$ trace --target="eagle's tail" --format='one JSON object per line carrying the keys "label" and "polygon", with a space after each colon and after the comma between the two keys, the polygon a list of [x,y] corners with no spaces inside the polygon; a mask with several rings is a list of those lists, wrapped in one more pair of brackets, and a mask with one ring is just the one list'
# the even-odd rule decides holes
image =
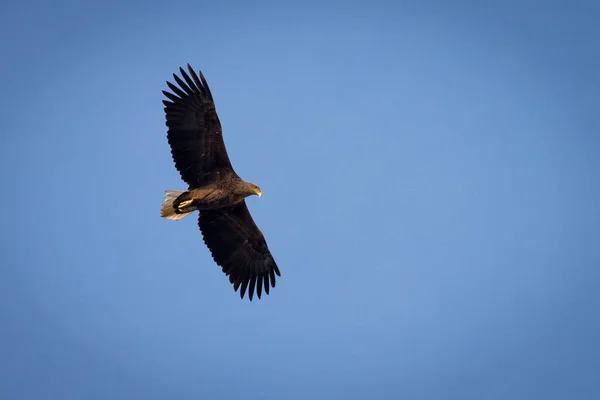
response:
{"label": "eagle's tail", "polygon": [[181,194],[185,193],[184,191],[166,190],[164,200],[162,204],[161,213],[161,217],[172,220],[178,220],[182,219],[190,214],[193,210],[187,212],[183,212],[178,209],[174,208],[174,202]]}

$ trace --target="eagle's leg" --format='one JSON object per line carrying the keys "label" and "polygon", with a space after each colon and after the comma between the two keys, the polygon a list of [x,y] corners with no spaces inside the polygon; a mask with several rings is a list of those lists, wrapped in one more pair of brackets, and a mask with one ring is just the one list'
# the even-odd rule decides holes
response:
{"label": "eagle's leg", "polygon": [[197,209],[192,205],[193,201],[189,191],[166,190],[165,195],[161,210],[161,217],[172,220],[180,220],[188,215]]}

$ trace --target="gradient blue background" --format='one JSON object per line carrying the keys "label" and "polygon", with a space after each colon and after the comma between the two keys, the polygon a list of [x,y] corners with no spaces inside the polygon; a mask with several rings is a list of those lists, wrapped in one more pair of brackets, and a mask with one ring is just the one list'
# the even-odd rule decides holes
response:
{"label": "gradient blue background", "polygon": [[[5,399],[529,399],[600,399],[600,210],[600,72],[598,2],[295,2],[34,2],[3,4],[0,22],[2,91],[2,224],[0,290],[0,398]],[[161,101],[166,79],[188,62],[205,73],[215,97],[230,157],[241,176],[262,186],[264,197],[249,199],[249,206],[283,272],[272,294],[252,303],[240,300],[204,246],[194,216],[177,223],[158,217],[164,190],[185,188],[171,162]]]}

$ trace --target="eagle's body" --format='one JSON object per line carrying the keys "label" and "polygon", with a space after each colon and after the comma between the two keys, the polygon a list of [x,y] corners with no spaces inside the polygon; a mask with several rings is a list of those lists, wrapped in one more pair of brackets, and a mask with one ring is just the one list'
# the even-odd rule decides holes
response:
{"label": "eagle's body", "polygon": [[161,210],[161,216],[168,219],[177,220],[196,210],[214,210],[235,205],[242,201],[247,197],[253,195],[263,195],[256,185],[246,182],[235,176],[230,176],[219,181],[191,189],[185,192],[179,191],[166,191],[166,199],[173,199],[173,202],[165,201]]}
{"label": "eagle's body", "polygon": [[177,95],[162,91],[170,101],[164,100],[168,140],[175,165],[188,187],[187,191],[167,190],[161,211],[161,217],[177,221],[195,211],[199,211],[199,227],[214,260],[228,277],[236,292],[241,286],[240,295],[242,299],[247,289],[251,301],[255,288],[259,299],[263,288],[268,295],[270,286],[275,287],[275,275],[280,276],[280,272],[267,246],[265,239],[251,217],[244,199],[252,195],[262,196],[262,192],[257,185],[242,180],[233,170],[224,145],[221,126],[210,90],[201,71],[200,80],[188,63],[188,70],[192,79],[180,68],[184,81],[174,74],[174,78],[180,87],[167,82],[168,87]]}

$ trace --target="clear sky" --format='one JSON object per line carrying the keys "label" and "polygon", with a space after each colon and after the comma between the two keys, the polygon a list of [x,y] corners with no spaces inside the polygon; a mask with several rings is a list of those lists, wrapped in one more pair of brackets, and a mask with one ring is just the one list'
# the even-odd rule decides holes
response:
{"label": "clear sky", "polygon": [[[598,2],[386,2],[137,2],[11,1],[0,12],[2,146],[0,150],[2,228],[0,270],[0,398],[4,400],[259,399],[600,399],[600,210],[600,72]],[[159,218],[164,189],[185,189],[169,155],[162,102],[165,81],[188,62],[205,73],[216,101],[229,154],[240,177],[259,184],[264,196],[249,198],[248,205],[282,271],[275,289],[259,301],[241,300],[204,246],[195,215],[177,223]]]}

